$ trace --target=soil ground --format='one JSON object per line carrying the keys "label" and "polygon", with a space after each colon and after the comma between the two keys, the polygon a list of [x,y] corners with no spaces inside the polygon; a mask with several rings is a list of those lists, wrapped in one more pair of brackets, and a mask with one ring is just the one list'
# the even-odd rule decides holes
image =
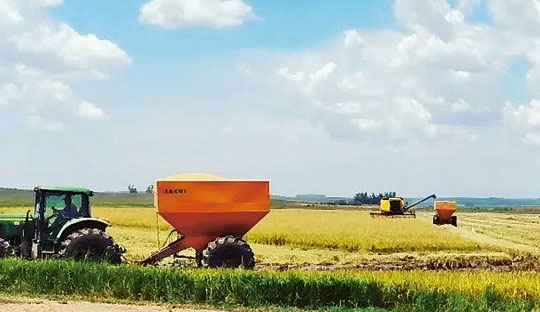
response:
{"label": "soil ground", "polygon": [[77,301],[60,302],[47,300],[33,300],[22,302],[16,302],[19,300],[13,300],[12,302],[0,303],[0,310],[4,312],[86,312],[90,311],[111,312],[217,312],[217,310],[207,310],[187,308],[178,308],[162,306],[148,305],[140,305],[118,304]]}

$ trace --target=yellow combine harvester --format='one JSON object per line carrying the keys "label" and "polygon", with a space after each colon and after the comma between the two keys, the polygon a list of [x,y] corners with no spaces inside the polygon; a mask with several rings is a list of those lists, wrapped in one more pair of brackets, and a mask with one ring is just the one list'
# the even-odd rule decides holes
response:
{"label": "yellow combine harvester", "polygon": [[409,205],[407,203],[402,197],[385,197],[381,199],[380,204],[380,210],[376,211],[371,211],[370,214],[373,217],[411,217],[415,218],[416,216],[414,211],[410,209],[419,204],[431,198],[436,199],[436,194],[432,194],[428,196]]}

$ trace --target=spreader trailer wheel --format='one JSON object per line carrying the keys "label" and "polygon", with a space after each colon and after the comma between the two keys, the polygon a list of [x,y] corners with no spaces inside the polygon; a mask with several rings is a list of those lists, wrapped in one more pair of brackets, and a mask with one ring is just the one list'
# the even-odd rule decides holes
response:
{"label": "spreader trailer wheel", "polygon": [[219,267],[224,267],[235,268],[242,267],[248,269],[254,268],[255,263],[254,254],[249,244],[240,238],[229,235],[224,237],[219,237],[208,243],[207,248],[202,251],[201,263],[203,267],[208,267],[212,268]]}

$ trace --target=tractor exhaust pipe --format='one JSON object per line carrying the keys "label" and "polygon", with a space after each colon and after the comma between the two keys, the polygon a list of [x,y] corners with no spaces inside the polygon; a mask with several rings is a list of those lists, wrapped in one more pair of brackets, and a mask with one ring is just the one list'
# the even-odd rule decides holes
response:
{"label": "tractor exhaust pipe", "polygon": [[406,211],[419,204],[432,198],[435,199],[438,197],[434,194],[432,194],[424,198],[417,201],[410,205],[406,205],[404,208],[404,211]]}

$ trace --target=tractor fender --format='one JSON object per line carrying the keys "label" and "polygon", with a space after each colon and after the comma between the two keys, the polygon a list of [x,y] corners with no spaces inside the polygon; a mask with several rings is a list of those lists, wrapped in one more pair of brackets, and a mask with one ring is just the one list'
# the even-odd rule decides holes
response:
{"label": "tractor fender", "polygon": [[54,240],[55,244],[59,243],[67,236],[75,231],[85,228],[96,228],[105,231],[108,226],[110,226],[110,223],[104,220],[99,219],[95,218],[80,218],[76,219],[72,219],[65,224],[63,226],[58,233]]}

